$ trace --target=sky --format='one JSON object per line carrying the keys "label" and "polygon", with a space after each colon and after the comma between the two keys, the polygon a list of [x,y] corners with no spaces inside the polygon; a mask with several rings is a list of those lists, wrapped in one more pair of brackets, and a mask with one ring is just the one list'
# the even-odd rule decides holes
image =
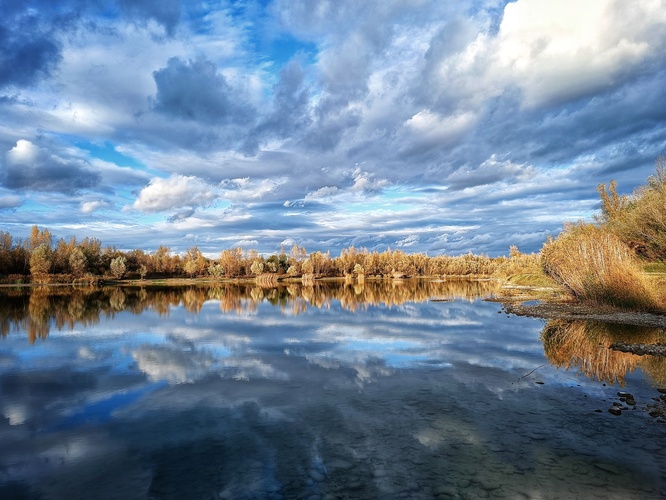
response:
{"label": "sky", "polygon": [[617,180],[620,192],[629,194],[653,173],[655,159],[666,152],[666,0],[515,0],[238,0],[0,0],[0,230],[25,238],[33,225],[49,229],[56,238],[93,237],[120,249],[152,251],[164,244],[177,254],[195,245],[210,257],[235,246],[270,254],[297,245],[337,255],[345,247],[456,255],[469,252],[503,256],[513,244],[525,252],[538,251],[548,235],[557,235],[565,221],[590,220],[599,207],[597,184]]}

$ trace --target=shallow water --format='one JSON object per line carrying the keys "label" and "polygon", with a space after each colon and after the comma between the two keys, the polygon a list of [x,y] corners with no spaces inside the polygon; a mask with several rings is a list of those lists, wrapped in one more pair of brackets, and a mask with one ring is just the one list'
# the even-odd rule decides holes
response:
{"label": "shallow water", "polygon": [[[500,304],[480,300],[493,294],[493,283],[408,281],[270,289],[231,285],[207,288],[76,290],[63,289],[7,290],[0,297],[0,447],[0,498],[592,498],[645,499],[666,497],[666,425],[653,415],[666,382],[665,360],[610,351],[606,345],[621,336],[663,342],[663,332],[575,322],[553,322],[505,315]],[[635,406],[620,400],[619,391],[632,394]],[[608,412],[614,403],[624,409],[618,417]]]}

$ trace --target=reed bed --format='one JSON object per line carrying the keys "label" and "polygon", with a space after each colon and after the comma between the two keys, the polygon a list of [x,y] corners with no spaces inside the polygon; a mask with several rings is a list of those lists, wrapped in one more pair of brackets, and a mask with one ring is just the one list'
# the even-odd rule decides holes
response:
{"label": "reed bed", "polygon": [[645,277],[636,258],[629,247],[613,234],[590,224],[577,224],[566,227],[557,239],[551,239],[545,243],[541,251],[541,258],[543,271],[567,289],[576,299],[598,304],[630,309],[654,312],[664,312],[664,307],[654,284]]}

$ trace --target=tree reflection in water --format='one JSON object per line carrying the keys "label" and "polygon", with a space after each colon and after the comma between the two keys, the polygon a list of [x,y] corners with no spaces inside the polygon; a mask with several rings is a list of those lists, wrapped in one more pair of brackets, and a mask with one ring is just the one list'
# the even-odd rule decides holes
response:
{"label": "tree reflection in water", "polygon": [[222,313],[254,312],[260,302],[267,302],[295,315],[304,313],[308,307],[325,308],[336,300],[345,310],[354,311],[376,305],[398,306],[408,302],[422,302],[434,299],[447,300],[462,298],[472,300],[490,295],[498,290],[498,282],[478,280],[369,280],[362,283],[345,283],[338,281],[315,282],[314,286],[304,286],[296,283],[282,284],[275,287],[262,287],[252,283],[225,283],[208,286],[166,287],[38,287],[2,290],[0,305],[0,332],[4,337],[12,331],[26,330],[30,343],[34,343],[37,338],[46,339],[51,327],[60,330],[97,324],[102,317],[111,317],[125,310],[137,315],[150,310],[167,317],[171,308],[182,306],[187,312],[198,313],[206,301],[218,301]]}

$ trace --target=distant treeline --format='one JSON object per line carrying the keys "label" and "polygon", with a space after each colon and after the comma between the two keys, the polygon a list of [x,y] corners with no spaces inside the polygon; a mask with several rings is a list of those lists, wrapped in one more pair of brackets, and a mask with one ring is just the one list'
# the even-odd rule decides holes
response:
{"label": "distant treeline", "polygon": [[329,252],[309,252],[295,244],[291,249],[268,256],[239,248],[225,249],[214,259],[208,258],[194,245],[182,255],[172,253],[168,246],[160,246],[152,254],[141,250],[122,251],[110,246],[103,247],[100,240],[87,237],[79,240],[75,237],[55,241],[49,230],[33,226],[28,239],[17,239],[7,232],[0,232],[0,279],[7,283],[27,282],[43,283],[90,282],[106,278],[119,279],[123,278],[142,279],[150,278],[207,277],[214,279],[229,279],[273,276],[276,280],[282,277],[401,277],[424,276],[505,276],[529,270],[539,272],[539,254],[523,254],[515,247],[510,248],[509,256],[492,258],[482,255],[465,254],[458,256],[430,256],[419,253],[409,254],[399,250],[379,252],[351,247],[343,249],[338,257],[332,257]]}

